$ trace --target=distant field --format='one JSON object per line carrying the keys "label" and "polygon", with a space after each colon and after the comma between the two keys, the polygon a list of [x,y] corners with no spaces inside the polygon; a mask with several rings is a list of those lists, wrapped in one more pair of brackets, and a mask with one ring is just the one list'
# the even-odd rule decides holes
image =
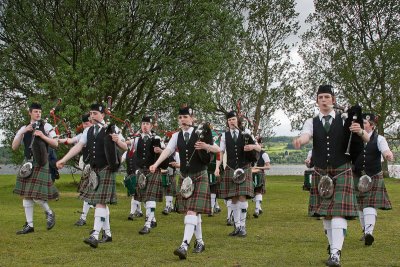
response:
{"label": "distant field", "polygon": [[[35,233],[24,236],[18,236],[14,233],[21,228],[25,220],[22,203],[18,196],[12,194],[15,181],[14,175],[2,175],[0,179],[0,266],[222,266],[323,266],[327,257],[326,250],[327,242],[323,233],[322,222],[308,217],[307,212],[308,192],[301,190],[303,176],[274,176],[268,177],[267,195],[265,195],[263,204],[264,214],[257,220],[251,216],[255,204],[250,201],[248,225],[248,237],[241,239],[226,236],[233,229],[225,225],[226,211],[223,201],[219,202],[224,211],[214,217],[203,216],[203,235],[207,251],[196,256],[190,252],[186,261],[180,261],[172,252],[181,243],[183,235],[183,215],[174,213],[167,216],[161,214],[163,204],[157,204],[156,216],[159,224],[148,236],[141,236],[137,233],[143,225],[143,219],[131,222],[127,220],[130,202],[121,183],[122,177],[118,177],[118,189],[119,204],[111,207],[111,225],[113,233],[113,243],[101,244],[98,249],[92,249],[82,242],[83,238],[87,237],[93,225],[93,209],[89,213],[87,226],[80,228],[73,225],[78,218],[82,203],[76,197],[76,188],[70,175],[64,175],[56,182],[62,196],[59,201],[49,203],[56,213],[57,222],[55,228],[50,231],[45,230],[45,217],[41,208],[36,205],[34,215]],[[350,221],[342,256],[342,266],[400,266],[400,230],[400,212],[399,208],[400,198],[400,180],[386,179],[387,187],[393,206],[393,211],[378,211],[378,222],[375,233],[376,242],[370,247],[365,247],[359,240],[361,233],[358,221]],[[190,245],[193,248],[194,239]]]}

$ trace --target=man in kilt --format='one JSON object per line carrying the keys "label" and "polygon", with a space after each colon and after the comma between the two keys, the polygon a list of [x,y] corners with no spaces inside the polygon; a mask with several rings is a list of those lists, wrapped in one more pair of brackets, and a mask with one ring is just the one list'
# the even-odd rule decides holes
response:
{"label": "man in kilt", "polygon": [[[174,152],[168,157],[169,164],[167,169],[163,170],[162,179],[162,185],[164,190],[166,205],[163,211],[161,212],[165,215],[167,215],[174,210],[173,197],[176,196],[177,192],[176,185],[176,169],[180,167],[180,161],[179,154],[178,152]],[[169,141],[168,137],[164,141],[165,145],[167,145]]]}
{"label": "man in kilt", "polygon": [[136,172],[138,168],[137,167],[136,162],[137,158],[135,154],[134,142],[132,138],[131,140],[126,141],[128,147],[128,151],[123,154],[121,161],[126,163],[127,174],[124,180],[124,184],[127,189],[127,195],[131,197],[131,201],[130,212],[127,219],[133,221],[135,217],[143,217],[143,213],[141,211],[141,203],[135,199],[135,195],[137,195],[137,190],[136,186],[137,182]]}
{"label": "man in kilt", "polygon": [[[181,246],[177,248],[173,253],[181,259],[186,259],[187,255],[187,251],[194,232],[196,240],[193,253],[200,253],[204,251],[205,247],[202,235],[202,223],[201,214],[207,214],[211,213],[210,195],[207,171],[207,166],[209,162],[209,153],[215,153],[219,151],[219,147],[213,144],[212,138],[206,142],[199,141],[199,136],[197,135],[193,126],[193,114],[191,108],[185,106],[179,109],[178,123],[181,127],[181,131],[174,133],[166,148],[162,153],[157,161],[150,167],[150,171],[155,172],[158,166],[174,152],[178,148],[180,159],[180,168],[181,176],[179,182],[179,187],[181,190],[177,195],[177,200],[178,212],[186,213],[184,220],[185,227],[183,239]],[[187,181],[192,182],[192,190],[186,190],[182,194],[182,188],[183,178]]]}
{"label": "man in kilt", "polygon": [[[234,230],[228,235],[239,237],[244,237],[247,235],[246,228],[246,220],[248,205],[247,199],[254,197],[254,188],[251,171],[251,165],[253,161],[248,156],[248,152],[255,151],[260,152],[261,148],[251,135],[248,145],[245,142],[244,134],[248,134],[249,130],[246,128],[245,133],[238,130],[242,128],[239,122],[236,112],[232,111],[226,114],[227,125],[229,130],[224,133],[221,138],[220,145],[221,154],[220,158],[222,159],[226,150],[227,158],[227,164],[220,185],[220,198],[228,199],[232,200],[231,206],[234,220]],[[244,178],[239,181],[234,180],[234,171],[241,168],[244,172]],[[220,175],[220,169],[221,161],[217,161],[215,174],[218,178]]]}
{"label": "man in kilt", "polygon": [[[69,151],[62,159],[57,162],[57,166],[59,169],[63,168],[66,162],[73,157],[79,154],[86,145],[89,150],[89,162],[91,169],[91,179],[97,179],[97,182],[91,180],[91,186],[87,187],[85,192],[80,195],[81,199],[91,204],[95,205],[94,224],[93,230],[88,238],[84,239],[84,242],[94,248],[98,248],[98,243],[112,242],[109,217],[109,209],[107,204],[117,204],[116,183],[116,175],[117,169],[112,163],[107,161],[106,150],[105,145],[106,141],[105,139],[109,137],[104,126],[106,125],[104,120],[105,114],[105,107],[101,104],[92,104],[90,108],[90,116],[94,125],[86,129],[83,134],[78,143],[73,147]],[[119,133],[110,133],[111,139],[120,149],[127,150],[127,147],[121,134]],[[102,228],[106,233],[99,242],[99,235]],[[116,128],[116,132],[120,130]],[[115,151],[115,146],[112,150]]]}
{"label": "man in kilt", "polygon": [[363,114],[364,129],[370,138],[363,151],[358,157],[354,165],[355,181],[356,186],[359,182],[359,178],[363,175],[368,175],[372,180],[372,185],[369,191],[364,192],[360,192],[357,186],[357,199],[359,206],[359,217],[363,233],[362,239],[367,246],[371,246],[374,241],[373,232],[375,227],[377,214],[377,209],[386,210],[392,209],[391,203],[385,186],[381,164],[382,155],[387,161],[394,161],[393,153],[391,151],[385,138],[377,133],[376,129],[377,118],[374,114],[370,113]]}
{"label": "man in kilt", "polygon": [[[266,170],[269,170],[271,166],[270,165],[270,159],[267,153],[263,150],[261,150],[259,156],[258,160],[255,165],[252,169],[252,173],[254,186],[254,191],[255,195],[254,199],[255,203],[255,210],[253,214],[253,217],[257,218],[263,213],[261,205],[262,201],[262,197],[266,192]],[[258,144],[262,144],[262,139],[258,137]]]}
{"label": "man in kilt", "polygon": [[[86,191],[89,184],[89,180],[87,174],[85,177],[83,174],[85,167],[89,162],[89,150],[86,145],[82,150],[82,154],[79,160],[79,166],[82,170],[82,175],[78,187],[78,192],[81,194]],[[83,205],[81,215],[79,219],[75,224],[77,226],[82,226],[86,225],[86,218],[91,206],[87,201],[83,201]],[[58,143],[61,143],[67,145],[74,145],[78,143],[83,134],[84,133],[80,133],[72,138],[62,138],[58,139]],[[90,119],[90,114],[83,114],[81,118],[83,130],[87,129],[92,126]]]}
{"label": "man in kilt", "polygon": [[[28,177],[24,178],[19,175],[17,177],[16,184],[13,192],[19,195],[23,198],[23,205],[25,212],[26,222],[22,229],[16,234],[26,234],[34,232],[33,217],[34,203],[41,205],[45,212],[47,223],[47,230],[53,229],[55,222],[55,213],[49,208],[48,200],[57,199],[59,195],[57,190],[52,181],[49,170],[48,155],[40,155],[47,160],[42,167],[38,162],[43,160],[32,157],[38,154],[31,149],[38,149],[38,147],[33,145],[30,148],[33,138],[40,138],[47,153],[48,145],[54,148],[58,146],[57,140],[53,139],[56,135],[51,125],[41,120],[42,109],[40,103],[32,103],[29,108],[30,124],[26,126],[22,126],[18,131],[12,143],[12,149],[16,151],[23,142],[24,146],[24,154],[25,162],[33,158],[32,165],[32,174]],[[35,142],[40,142],[40,140],[35,140]]]}
{"label": "man in kilt", "polygon": [[[351,158],[345,154],[348,141],[345,137],[344,121],[339,114],[334,111],[332,107],[335,102],[334,94],[330,85],[323,85],[318,88],[317,95],[317,102],[320,111],[318,116],[307,120],[304,125],[300,137],[293,139],[293,144],[296,149],[307,143],[313,138],[313,146],[312,157],[315,168],[310,191],[309,216],[320,217],[325,217],[323,221],[325,232],[329,242],[328,250],[330,255],[326,263],[329,266],[340,266],[340,256],[347,227],[347,219],[351,219],[357,217],[357,204],[351,168]],[[318,185],[323,175],[328,175],[334,181],[333,195],[329,197],[321,197],[318,190]],[[360,136],[365,143],[370,139],[363,131],[361,127],[358,123],[353,122],[349,128],[351,132]]]}
{"label": "man in kilt", "polygon": [[[155,216],[156,202],[162,202],[163,192],[162,193],[161,174],[161,170],[159,169],[152,173],[149,171],[149,167],[157,160],[158,156],[162,151],[161,145],[161,138],[152,132],[153,124],[153,119],[149,116],[143,116],[141,123],[141,133],[139,138],[135,138],[134,147],[135,145],[136,164],[139,171],[146,176],[146,181],[144,187],[140,188],[140,180],[137,184],[137,190],[138,194],[136,198],[139,202],[144,202],[146,210],[146,218],[144,226],[138,233],[142,235],[149,234],[151,228],[157,227],[157,224]],[[163,166],[165,169],[168,162],[164,162]],[[139,175],[137,175],[137,179],[139,179]]]}

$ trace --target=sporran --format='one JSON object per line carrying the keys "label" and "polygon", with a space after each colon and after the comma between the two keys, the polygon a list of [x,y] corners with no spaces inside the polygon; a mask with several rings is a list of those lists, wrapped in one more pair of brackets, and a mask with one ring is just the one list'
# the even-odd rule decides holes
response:
{"label": "sporran", "polygon": [[359,180],[358,185],[358,191],[362,193],[365,193],[371,190],[373,184],[372,181],[371,177],[367,175],[362,175]]}
{"label": "sporran", "polygon": [[239,184],[243,183],[245,180],[246,179],[245,172],[242,168],[239,168],[234,171],[232,179],[234,183]]}
{"label": "sporran", "polygon": [[183,179],[181,187],[180,192],[183,198],[187,198],[186,199],[192,196],[194,189],[194,185],[192,180],[189,176]]}
{"label": "sporran", "polygon": [[28,161],[24,163],[23,163],[20,168],[18,172],[18,177],[23,178],[28,178],[32,175],[33,169],[33,165],[32,161]]}
{"label": "sporran", "polygon": [[332,178],[327,175],[325,175],[321,177],[321,178],[318,185],[318,189],[319,195],[323,198],[327,199],[332,197],[334,190],[334,184]]}

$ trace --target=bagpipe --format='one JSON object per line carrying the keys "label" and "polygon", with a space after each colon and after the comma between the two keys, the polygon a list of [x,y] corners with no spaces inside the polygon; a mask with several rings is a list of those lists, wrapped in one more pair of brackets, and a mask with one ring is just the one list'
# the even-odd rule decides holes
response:
{"label": "bagpipe", "polygon": [[348,108],[339,106],[335,104],[331,106],[336,112],[340,114],[341,117],[344,121],[344,138],[347,142],[344,143],[345,154],[351,158],[352,164],[356,161],[359,155],[363,152],[364,146],[364,142],[362,138],[358,135],[351,132],[349,128],[353,122],[358,123],[363,130],[363,124],[362,109],[360,105],[356,104]]}
{"label": "bagpipe", "polygon": [[[249,129],[254,127],[254,125],[253,121],[246,116],[242,111],[241,106],[241,99],[239,99],[236,104],[237,111],[238,117],[238,123],[239,127],[237,128],[243,137],[244,145],[255,144],[255,140],[253,138]],[[259,157],[259,153],[254,150],[250,150],[252,151],[245,151],[244,153],[245,157],[248,162],[257,162]],[[245,127],[245,122],[246,122],[248,127]]]}
{"label": "bagpipe", "polygon": [[[183,126],[194,127],[194,133],[196,134],[197,138],[196,142],[199,141],[209,144],[213,144],[212,128],[210,123],[208,122],[203,122],[198,125],[199,126],[184,124],[181,125]],[[202,163],[208,165],[212,160],[214,155],[203,149],[199,149],[201,150],[195,150],[194,153],[197,153]],[[193,153],[191,157],[189,160],[188,165],[190,162],[190,160],[194,154]]]}

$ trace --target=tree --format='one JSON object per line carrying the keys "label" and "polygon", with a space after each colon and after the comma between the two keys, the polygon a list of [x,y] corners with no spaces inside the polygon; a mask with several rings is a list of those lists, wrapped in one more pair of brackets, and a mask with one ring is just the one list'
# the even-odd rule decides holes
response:
{"label": "tree", "polygon": [[1,116],[1,128],[5,129],[9,141],[17,127],[21,125],[26,111],[20,108],[26,107],[28,101],[39,100],[44,104],[44,111],[49,110],[53,100],[62,97],[64,107],[58,112],[78,124],[80,116],[92,102],[105,100],[107,96],[112,96],[114,103],[114,113],[118,116],[136,121],[145,113],[156,111],[167,114],[174,114],[177,103],[188,102],[195,103],[200,111],[209,101],[209,90],[203,90],[216,75],[222,62],[229,62],[232,56],[229,47],[237,45],[231,41],[240,25],[239,20],[233,16],[229,8],[229,1],[174,1],[152,0],[144,2],[140,1],[73,0],[55,1],[28,0],[2,1],[0,8],[0,82],[1,88],[0,105],[6,115]]}
{"label": "tree", "polygon": [[235,67],[226,66],[235,74],[226,76],[221,75],[219,82],[215,86],[217,94],[216,99],[217,110],[224,112],[235,106],[236,100],[241,99],[242,107],[247,117],[251,118],[253,122],[253,135],[259,134],[266,136],[272,135],[272,126],[279,124],[271,118],[276,110],[282,107],[288,99],[294,98],[294,89],[290,83],[294,66],[290,61],[290,44],[289,38],[296,33],[299,28],[296,19],[298,15],[294,8],[295,4],[293,0],[278,1],[274,0],[246,1],[239,4],[243,20],[244,34],[240,36],[238,42],[241,49],[238,53]]}

